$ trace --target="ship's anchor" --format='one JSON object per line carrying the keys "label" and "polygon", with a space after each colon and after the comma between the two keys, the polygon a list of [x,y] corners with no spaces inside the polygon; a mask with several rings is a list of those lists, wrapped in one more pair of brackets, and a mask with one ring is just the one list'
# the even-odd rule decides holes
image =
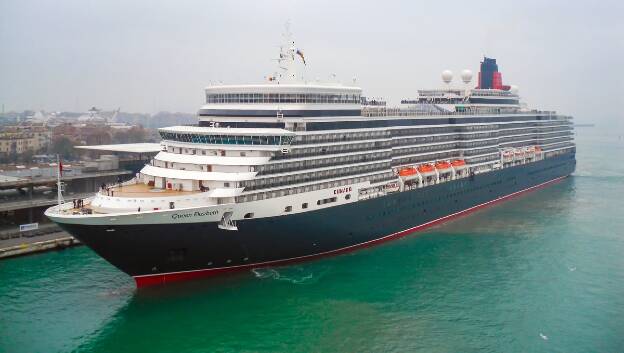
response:
{"label": "ship's anchor", "polygon": [[238,229],[235,221],[231,219],[231,217],[233,213],[231,212],[225,212],[223,215],[221,220],[219,224],[218,223],[218,228],[225,230],[233,231],[237,231]]}

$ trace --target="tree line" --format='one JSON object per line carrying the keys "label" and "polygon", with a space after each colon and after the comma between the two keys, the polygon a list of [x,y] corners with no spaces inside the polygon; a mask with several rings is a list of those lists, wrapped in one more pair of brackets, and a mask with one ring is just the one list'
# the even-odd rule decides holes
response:
{"label": "tree line", "polygon": [[155,131],[151,129],[146,129],[141,126],[133,126],[132,128],[126,129],[112,129],[108,127],[91,127],[85,131],[76,130],[71,133],[55,133],[48,146],[37,151],[29,150],[19,154],[14,152],[7,154],[0,154],[0,164],[19,163],[27,163],[32,162],[34,154],[43,154],[58,155],[65,160],[74,160],[79,159],[79,151],[73,148],[78,145],[97,145],[108,144],[135,143],[157,141],[158,139]]}

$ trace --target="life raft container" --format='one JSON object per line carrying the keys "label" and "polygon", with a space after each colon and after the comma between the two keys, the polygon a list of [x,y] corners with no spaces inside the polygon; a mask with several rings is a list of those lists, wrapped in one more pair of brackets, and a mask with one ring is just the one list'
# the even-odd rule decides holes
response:
{"label": "life raft container", "polygon": [[418,171],[422,173],[432,172],[434,171],[434,167],[430,164],[423,164],[417,167]]}
{"label": "life raft container", "polygon": [[438,161],[435,165],[435,168],[439,170],[442,170],[451,168],[451,163],[443,161],[439,162]]}
{"label": "life raft container", "polygon": [[399,171],[399,176],[410,176],[416,174],[416,169],[412,167],[407,167],[409,168],[404,168]]}
{"label": "life raft container", "polygon": [[460,159],[456,159],[458,160],[453,160],[451,163],[451,165],[455,167],[464,166],[466,164],[464,160]]}

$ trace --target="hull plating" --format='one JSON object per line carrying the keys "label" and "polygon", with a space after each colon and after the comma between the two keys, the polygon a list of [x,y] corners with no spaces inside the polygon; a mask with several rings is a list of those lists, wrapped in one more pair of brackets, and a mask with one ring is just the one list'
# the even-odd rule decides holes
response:
{"label": "hull plating", "polygon": [[280,264],[347,251],[405,235],[430,225],[562,178],[571,174],[575,167],[574,152],[541,161],[477,175],[428,187],[320,210],[277,217],[238,221],[238,231],[220,230],[215,223],[139,225],[117,226],[113,232],[103,226],[62,224],[60,225],[112,264],[135,278],[139,286],[217,274],[246,268]]}

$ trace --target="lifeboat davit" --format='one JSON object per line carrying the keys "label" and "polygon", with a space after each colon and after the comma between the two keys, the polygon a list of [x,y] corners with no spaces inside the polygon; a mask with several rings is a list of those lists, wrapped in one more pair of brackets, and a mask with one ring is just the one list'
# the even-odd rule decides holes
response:
{"label": "lifeboat davit", "polygon": [[416,169],[413,167],[407,167],[409,168],[404,168],[399,171],[399,176],[410,176],[416,174]]}
{"label": "lifeboat davit", "polygon": [[458,167],[463,166],[466,164],[464,160],[460,159],[459,159],[451,161],[451,165],[454,167]]}
{"label": "lifeboat davit", "polygon": [[451,168],[451,163],[444,161],[440,161],[435,164],[435,168],[439,170],[443,170]]}
{"label": "lifeboat davit", "polygon": [[432,172],[434,171],[434,167],[430,164],[423,164],[419,166],[418,167],[418,171],[422,173]]}

